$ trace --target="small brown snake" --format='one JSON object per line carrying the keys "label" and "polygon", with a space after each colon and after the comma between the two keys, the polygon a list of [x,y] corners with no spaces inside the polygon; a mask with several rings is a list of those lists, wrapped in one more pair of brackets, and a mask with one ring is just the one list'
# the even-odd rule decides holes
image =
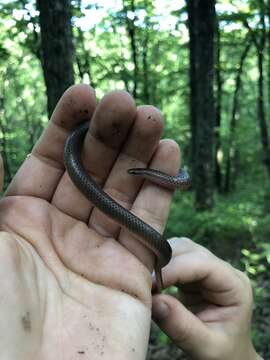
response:
{"label": "small brown snake", "polygon": [[[90,123],[84,122],[74,129],[67,138],[64,151],[64,161],[68,174],[75,185],[92,203],[95,206],[111,218],[135,234],[137,239],[140,241],[155,254],[156,258],[155,269],[158,291],[163,290],[163,283],[161,269],[170,261],[172,254],[172,250],[168,242],[164,239],[162,235],[153,228],[116,202],[108,195],[102,189],[86,172],[82,165],[81,158],[81,151],[84,138]],[[141,176],[159,185],[172,190],[178,188],[183,190],[189,187],[191,181],[189,175],[185,170],[181,169],[176,177],[153,169],[140,168],[128,169],[128,174]]]}

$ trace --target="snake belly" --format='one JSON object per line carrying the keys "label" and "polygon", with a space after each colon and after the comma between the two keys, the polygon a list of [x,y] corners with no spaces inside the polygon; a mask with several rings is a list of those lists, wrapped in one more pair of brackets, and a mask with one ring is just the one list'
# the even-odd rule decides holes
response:
{"label": "snake belly", "polygon": [[[96,207],[105,214],[130,231],[136,236],[136,238],[156,255],[155,270],[158,290],[161,291],[163,288],[163,284],[161,272],[161,268],[168,264],[172,255],[172,249],[168,242],[164,239],[162,235],[149,225],[115,201],[106,193],[103,190],[86,171],[82,165],[81,156],[82,147],[86,132],[88,131],[89,123],[84,121],[70,133],[65,143],[64,154],[64,163],[67,171],[72,181],[84,196]],[[129,172],[134,175],[140,175],[154,182],[166,187],[171,188],[172,183],[184,188],[190,182],[188,174],[181,170],[178,176],[173,177],[159,171],[150,169],[130,169]],[[166,178],[168,181],[166,186]],[[151,171],[153,176],[151,177]]]}

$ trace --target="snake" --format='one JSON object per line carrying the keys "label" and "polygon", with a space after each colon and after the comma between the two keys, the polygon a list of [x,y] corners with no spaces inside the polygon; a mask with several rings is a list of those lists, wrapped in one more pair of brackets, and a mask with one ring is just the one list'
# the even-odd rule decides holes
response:
{"label": "snake", "polygon": [[[164,286],[161,269],[168,264],[172,256],[172,250],[170,245],[159,232],[134,214],[111,198],[85,169],[82,163],[81,155],[83,142],[89,127],[89,122],[85,121],[73,128],[67,137],[64,147],[64,164],[68,174],[73,183],[78,189],[95,207],[115,221],[121,226],[127,229],[155,255],[155,266],[154,268],[156,277],[157,291],[161,292]],[[190,186],[191,180],[187,171],[181,168],[175,177],[155,169],[143,168],[132,168],[127,170],[128,174],[135,176],[139,176],[167,189],[173,190],[177,189],[184,190]]]}

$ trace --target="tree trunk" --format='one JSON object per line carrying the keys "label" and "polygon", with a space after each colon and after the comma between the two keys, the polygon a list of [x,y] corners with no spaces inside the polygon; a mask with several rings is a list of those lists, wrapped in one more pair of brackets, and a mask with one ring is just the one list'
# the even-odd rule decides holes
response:
{"label": "tree trunk", "polygon": [[195,195],[197,209],[208,209],[212,207],[213,203],[213,144],[215,120],[215,108],[213,91],[214,79],[214,39],[216,15],[215,12],[215,0],[187,0],[188,20],[190,39],[189,45],[190,49],[190,81],[191,95],[190,108],[192,139],[192,175],[196,196]]}
{"label": "tree trunk", "polygon": [[42,64],[47,92],[48,106],[48,115],[51,116],[57,102],[65,90],[74,83],[73,63],[74,57],[74,51],[72,41],[71,14],[71,6],[69,0],[37,0],[37,7],[40,13],[39,16],[41,36]]}
{"label": "tree trunk", "polygon": [[[134,68],[133,73],[133,89],[132,93],[134,98],[136,99],[137,98],[138,76],[139,72],[138,63],[138,58],[136,42],[136,29],[135,22],[136,18],[135,13],[135,5],[134,0],[131,0],[131,2],[130,6],[126,6],[125,0],[123,0],[123,6],[125,14],[127,31],[128,34],[130,39],[131,53]],[[130,11],[133,13],[133,17],[131,20],[128,16],[128,11]]]}
{"label": "tree trunk", "polygon": [[270,116],[270,0],[268,0],[267,5],[267,11],[268,23],[269,25],[267,37],[268,39],[268,108],[269,118]]}
{"label": "tree trunk", "polygon": [[258,114],[258,118],[260,130],[262,146],[263,150],[264,163],[270,176],[270,152],[269,141],[268,126],[266,119],[264,96],[265,98],[264,90],[264,86],[265,82],[264,77],[264,53],[266,41],[266,34],[265,13],[265,9],[266,11],[264,0],[259,0],[260,12],[260,35],[257,41],[254,42],[257,47],[258,71],[259,72],[258,83],[258,98],[257,102]]}
{"label": "tree trunk", "polygon": [[251,46],[251,41],[249,36],[245,40],[246,45],[240,59],[240,61],[236,76],[234,93],[233,100],[231,120],[230,122],[229,137],[226,160],[225,178],[224,187],[224,192],[227,193],[231,190],[231,181],[232,165],[234,157],[235,151],[235,132],[237,120],[238,108],[238,104],[239,106],[238,100],[239,92],[241,88],[241,78],[243,70],[244,62],[248,54],[249,50]]}
{"label": "tree trunk", "polygon": [[258,90],[257,107],[258,119],[260,131],[261,139],[263,154],[263,161],[266,167],[268,173],[270,176],[270,149],[268,129],[268,125],[266,120],[265,107],[264,96],[265,98],[264,89],[265,80],[264,77],[264,53],[266,41],[266,29],[265,18],[266,6],[263,0],[259,0],[259,5],[260,11],[259,18],[260,16],[259,27],[256,33],[252,30],[247,20],[244,23],[247,28],[248,29],[253,42],[257,50],[257,54],[258,74],[259,72],[258,81]]}
{"label": "tree trunk", "polygon": [[77,29],[78,33],[78,40],[80,44],[82,51],[82,55],[76,54],[76,63],[78,68],[79,74],[81,81],[83,81],[86,74],[88,77],[89,83],[90,83],[92,87],[96,88],[96,84],[94,82],[93,77],[91,71],[91,57],[88,50],[86,49],[85,44],[84,34],[82,30],[78,27]]}
{"label": "tree trunk", "polygon": [[223,191],[222,190],[222,175],[220,162],[218,156],[221,150],[220,131],[221,123],[222,101],[222,87],[223,83],[221,74],[220,51],[221,51],[220,36],[219,24],[217,20],[216,25],[216,51],[217,55],[216,64],[216,85],[217,89],[216,96],[216,114],[215,137],[215,185],[219,192]]}
{"label": "tree trunk", "polygon": [[142,53],[143,59],[143,73],[144,77],[143,81],[144,91],[144,103],[148,104],[150,103],[150,99],[149,86],[150,88],[149,81],[149,75],[148,56],[148,47],[149,39],[148,28],[145,29],[145,30],[143,42],[143,55]]}
{"label": "tree trunk", "polygon": [[151,99],[150,98],[150,93],[149,88],[150,90],[149,75],[149,62],[148,64],[149,58],[148,54],[149,52],[149,46],[150,24],[150,15],[153,10],[153,6],[152,1],[146,0],[144,0],[144,6],[146,13],[145,24],[145,28],[143,33],[142,50],[142,54],[143,76],[143,102],[147,104],[150,104]]}
{"label": "tree trunk", "polygon": [[266,120],[265,110],[264,103],[264,71],[263,67],[264,61],[264,51],[263,53],[264,48],[261,48],[258,52],[258,69],[259,73],[258,84],[258,98],[257,102],[259,127],[260,127],[261,140],[262,144],[264,160],[265,165],[270,176],[270,154],[269,141],[268,128]]}

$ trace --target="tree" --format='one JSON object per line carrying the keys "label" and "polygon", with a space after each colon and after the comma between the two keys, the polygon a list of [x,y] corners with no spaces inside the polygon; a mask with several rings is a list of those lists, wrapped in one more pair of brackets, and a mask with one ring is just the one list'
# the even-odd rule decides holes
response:
{"label": "tree", "polygon": [[[129,4],[124,0],[123,1],[123,10],[125,14],[125,17],[127,32],[130,39],[131,54],[134,66],[133,79],[133,88],[132,92],[133,96],[136,100],[137,97],[138,77],[139,70],[138,59],[138,50],[136,44],[136,24],[135,26],[136,19],[135,4],[134,0],[131,0]],[[132,17],[127,13],[131,12],[132,13]]]}
{"label": "tree", "polygon": [[[270,0],[268,0],[266,5],[266,9],[268,21],[269,26],[267,35],[268,43],[268,97],[269,107],[270,107]],[[270,112],[270,108],[269,108],[269,112]]]}
{"label": "tree", "polygon": [[196,204],[199,209],[207,209],[212,207],[213,203],[213,138],[215,122],[215,107],[213,91],[214,79],[214,40],[216,15],[215,12],[215,0],[187,0],[188,20],[188,24],[190,40],[189,42],[190,58],[190,97],[190,116],[192,136],[191,147],[192,145],[192,173],[193,183],[196,194]]}
{"label": "tree", "polygon": [[222,89],[223,81],[221,73],[222,72],[221,65],[221,43],[220,34],[221,32],[219,28],[219,21],[216,21],[216,64],[215,68],[216,68],[215,74],[216,82],[216,115],[215,138],[215,185],[219,192],[223,191],[222,190],[222,175],[220,162],[218,157],[221,150],[221,137],[220,132],[221,128],[222,106]]}
{"label": "tree", "polygon": [[37,0],[37,7],[40,13],[39,16],[41,36],[41,45],[42,65],[47,93],[48,107],[48,115],[51,115],[59,98],[68,87],[74,83],[73,63],[74,59],[74,51],[72,41],[71,14],[71,9],[70,0]]}
{"label": "tree", "polygon": [[245,40],[245,46],[243,51],[241,55],[236,75],[235,84],[235,88],[233,97],[233,101],[231,118],[229,128],[229,135],[227,151],[226,162],[225,176],[224,187],[224,192],[227,193],[231,190],[232,180],[231,182],[232,174],[232,165],[234,161],[234,156],[236,152],[235,145],[235,132],[237,123],[237,119],[239,110],[239,94],[241,87],[241,79],[243,71],[244,63],[250,49],[251,43],[250,36],[248,35]]}
{"label": "tree", "polygon": [[264,71],[264,53],[266,45],[266,26],[265,22],[266,10],[266,5],[264,0],[258,0],[259,14],[259,22],[257,31],[255,32],[251,27],[247,19],[244,23],[248,30],[255,46],[257,50],[257,54],[258,74],[259,72],[258,81],[258,86],[257,109],[257,115],[259,124],[263,154],[263,160],[269,175],[270,175],[270,143],[268,126],[266,118],[265,105],[265,93],[264,88],[265,84]]}

